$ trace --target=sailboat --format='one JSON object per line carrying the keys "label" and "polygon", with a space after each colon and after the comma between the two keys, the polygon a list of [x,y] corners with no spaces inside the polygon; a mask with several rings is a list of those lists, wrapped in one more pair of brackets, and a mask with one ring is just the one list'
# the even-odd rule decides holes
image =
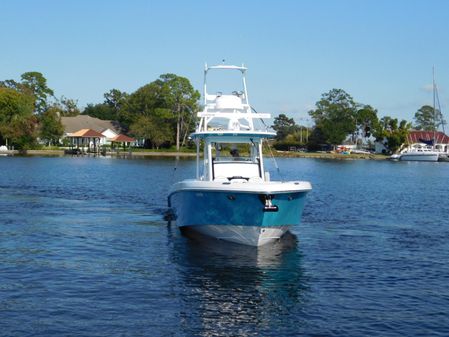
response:
{"label": "sailboat", "polygon": [[[292,226],[299,225],[307,193],[312,189],[310,182],[302,181],[271,181],[269,173],[265,171],[262,148],[264,139],[273,138],[276,134],[263,126],[257,126],[259,120],[270,118],[270,114],[256,113],[249,103],[246,81],[246,66],[223,65],[205,66],[204,75],[204,110],[198,113],[199,122],[195,132],[190,136],[196,144],[196,177],[178,182],[173,185],[168,197],[168,202],[178,226],[183,232],[193,231],[211,238],[252,246],[261,246],[280,239]],[[210,95],[207,88],[207,78],[210,71],[239,72],[243,80],[241,90],[230,93],[218,92]]]}
{"label": "sailboat", "polygon": [[[433,103],[435,115],[436,118],[436,114],[438,110],[439,118],[441,123],[442,129],[443,134],[441,138],[447,138],[446,134],[445,133],[445,125],[446,123],[443,116],[439,98],[438,89],[435,80],[435,72],[433,67],[433,92],[434,94],[433,99],[434,99]],[[447,162],[449,161],[449,146],[446,141],[446,145],[442,144],[436,144],[437,142],[437,136],[436,138],[434,134],[434,149],[438,152],[439,156],[438,161]],[[437,103],[438,109],[436,110],[435,111],[436,105],[435,103]]]}
{"label": "sailboat", "polygon": [[[433,78],[433,121],[434,125],[433,130],[433,138],[429,140],[425,139],[419,139],[420,143],[412,145],[400,152],[402,153],[392,155],[390,158],[395,160],[408,161],[421,161],[436,162],[445,154],[435,150],[436,134],[436,112],[435,105],[437,97],[438,99],[436,85],[435,81],[434,68],[432,68]],[[441,108],[439,111],[441,112]]]}

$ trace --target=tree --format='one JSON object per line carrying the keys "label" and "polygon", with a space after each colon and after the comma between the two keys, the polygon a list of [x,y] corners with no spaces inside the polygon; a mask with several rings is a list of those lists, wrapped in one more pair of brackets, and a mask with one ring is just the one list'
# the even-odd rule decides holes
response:
{"label": "tree", "polygon": [[160,78],[140,88],[135,92],[130,95],[121,111],[121,122],[129,126],[134,125],[140,116],[144,116],[151,117],[153,125],[160,127],[166,124],[170,126],[164,131],[176,145],[177,150],[185,143],[187,136],[192,130],[195,123],[194,111],[198,109],[197,102],[200,96],[198,91],[194,90],[188,79],[172,74],[160,75]]}
{"label": "tree", "polygon": [[370,137],[373,131],[377,126],[379,122],[377,114],[377,110],[369,105],[363,105],[357,112],[356,118],[357,126],[357,131],[365,137]]}
{"label": "tree", "polygon": [[111,90],[103,95],[105,99],[104,103],[114,109],[114,111],[118,112],[126,103],[126,101],[129,96],[126,92],[121,92],[120,90],[116,89],[111,89]]}
{"label": "tree", "polygon": [[23,83],[17,82],[15,80],[9,79],[11,80],[0,81],[0,88],[6,88],[11,89],[16,92],[20,93],[28,97],[30,102],[31,102],[34,109],[35,105],[36,98],[33,92],[29,87],[24,85]]}
{"label": "tree", "polygon": [[27,116],[32,114],[33,108],[33,98],[24,94],[13,89],[0,87],[0,123],[3,125],[10,123],[15,118],[19,116]]}
{"label": "tree", "polygon": [[424,105],[416,112],[414,117],[415,121],[414,127],[418,130],[432,131],[437,130],[439,126],[445,124],[442,115],[440,111],[428,105]]}
{"label": "tree", "polygon": [[165,108],[165,103],[161,86],[154,82],[145,85],[137,90],[129,96],[128,103],[126,107],[126,112],[130,120],[137,119],[140,115],[149,116],[154,115],[156,110],[164,109],[166,110],[161,117],[166,118],[170,118],[170,110]]}
{"label": "tree", "polygon": [[312,131],[309,137],[307,145],[307,149],[310,151],[315,151],[322,150],[322,146],[326,144],[326,139],[324,134],[319,126],[315,126]]}
{"label": "tree", "polygon": [[23,87],[22,84],[11,79],[10,80],[0,81],[0,87],[13,89],[17,91],[22,91]]}
{"label": "tree", "polygon": [[10,140],[11,144],[20,149],[29,147],[35,142],[35,129],[36,121],[33,117],[33,112],[34,98],[30,96],[10,88],[0,87],[0,137],[5,140]]}
{"label": "tree", "polygon": [[356,125],[358,106],[350,95],[341,89],[332,89],[327,93],[323,94],[321,100],[316,103],[316,109],[309,111],[310,116],[314,119],[316,127],[318,127],[326,142],[333,145],[341,144],[348,134],[352,134],[356,129]]}
{"label": "tree", "polygon": [[389,116],[384,116],[379,122],[376,126],[373,134],[377,141],[382,142],[387,149],[391,152],[396,152],[406,141],[408,132],[411,127],[410,123],[404,120],[398,121],[398,119],[392,118]]}
{"label": "tree", "polygon": [[176,148],[179,152],[182,138],[182,146],[184,144],[193,124],[192,122],[195,118],[194,114],[198,109],[198,101],[200,97],[199,91],[195,90],[188,79],[174,74],[163,74],[155,82],[161,86],[165,108],[170,109],[176,130],[175,135]]}
{"label": "tree", "polygon": [[59,109],[56,107],[51,107],[45,111],[41,116],[39,121],[40,127],[40,138],[45,141],[48,145],[52,144],[56,144],[62,136],[64,132],[64,128],[61,122]]}
{"label": "tree", "polygon": [[22,83],[21,83],[23,87],[29,89],[35,97],[35,112],[39,114],[43,113],[46,109],[48,105],[47,98],[54,95],[54,91],[47,86],[47,81],[43,75],[39,72],[27,72],[21,75]]}
{"label": "tree", "polygon": [[284,114],[279,114],[278,116],[274,118],[274,123],[272,127],[277,133],[276,138],[277,141],[281,141],[285,139],[287,135],[292,134],[298,131],[298,127],[293,119],[294,118],[289,118]]}
{"label": "tree", "polygon": [[135,137],[147,140],[146,141],[146,145],[150,145],[151,147],[159,149],[161,145],[171,140],[170,132],[168,124],[160,124],[156,118],[149,116],[141,116],[130,126],[130,131]]}
{"label": "tree", "polygon": [[129,96],[126,106],[123,108],[122,117],[126,125],[129,126],[137,120],[141,116],[151,116],[163,123],[170,123],[172,117],[170,109],[166,108],[163,91],[160,85],[156,82],[152,82],[145,85],[137,90]]}
{"label": "tree", "polygon": [[126,107],[128,102],[129,94],[128,94],[117,89],[112,89],[104,95],[105,100],[103,104],[108,107],[111,112],[110,118],[107,119],[118,121],[118,122],[128,125],[130,120],[128,114],[127,116],[125,107]]}
{"label": "tree", "polygon": [[6,137],[10,139],[13,146],[20,150],[26,150],[32,148],[36,144],[37,132],[37,117],[34,115],[30,115],[17,118],[13,119],[6,133]]}
{"label": "tree", "polygon": [[[152,82],[140,88],[130,95],[125,106],[121,110],[121,122],[125,129],[129,131],[138,138],[146,138],[146,146],[152,146],[152,138],[156,138],[152,133],[151,128],[161,128],[165,131],[164,140],[161,144],[168,142],[171,143],[174,141],[174,133],[171,127],[172,117],[171,110],[165,107],[165,103],[162,88],[157,82]],[[141,118],[146,116],[146,119]]]}
{"label": "tree", "polygon": [[128,129],[130,122],[126,115],[125,109],[129,96],[128,94],[117,89],[112,89],[103,95],[105,99],[103,103],[95,104],[88,104],[81,114],[87,115],[101,119],[106,120],[118,121],[123,124],[125,129]]}
{"label": "tree", "polygon": [[62,96],[58,103],[55,105],[60,109],[61,115],[62,116],[67,117],[71,117],[76,116],[80,114],[80,111],[77,105],[78,101],[73,99],[67,98],[63,96]]}
{"label": "tree", "polygon": [[85,108],[82,113],[84,115],[89,115],[89,116],[98,118],[104,120],[117,120],[117,116],[116,113],[113,108],[112,108],[108,105],[104,103],[99,103],[101,104],[88,104]]}

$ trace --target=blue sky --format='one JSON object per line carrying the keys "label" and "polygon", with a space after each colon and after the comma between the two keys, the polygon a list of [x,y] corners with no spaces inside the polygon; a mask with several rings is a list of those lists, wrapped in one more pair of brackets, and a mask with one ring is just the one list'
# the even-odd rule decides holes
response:
{"label": "blue sky", "polygon": [[357,102],[373,105],[381,116],[387,115],[411,121],[416,110],[423,105],[432,103],[432,94],[429,90],[432,80],[432,65],[435,69],[443,113],[449,119],[449,0],[397,0],[233,1],[178,1],[172,0],[158,1],[42,0],[36,1],[14,0],[0,3],[0,79],[19,79],[21,74],[27,71],[41,71],[56,95],[77,99],[81,108],[88,103],[99,103],[103,101],[103,94],[113,88],[131,92],[154,80],[161,74],[170,72],[189,78],[196,89],[201,90],[204,63],[217,64],[223,59],[232,64],[244,64],[248,66],[248,85],[251,102],[259,112],[286,113],[301,123],[310,123],[302,120],[323,94],[333,88],[345,89]]}

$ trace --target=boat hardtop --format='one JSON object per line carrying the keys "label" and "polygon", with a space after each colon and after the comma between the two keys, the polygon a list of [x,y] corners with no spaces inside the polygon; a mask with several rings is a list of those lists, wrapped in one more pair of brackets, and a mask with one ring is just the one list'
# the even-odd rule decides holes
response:
{"label": "boat hardtop", "polygon": [[[210,131],[219,131],[245,134],[247,132],[259,131],[258,134],[264,135],[268,138],[276,136],[275,132],[267,131],[267,127],[263,130],[257,130],[254,124],[254,120],[271,118],[271,115],[267,113],[256,113],[254,109],[250,106],[247,89],[246,80],[246,74],[247,68],[243,66],[224,65],[210,66],[206,64],[204,72],[204,110],[198,113],[200,120],[196,132],[192,136],[199,134],[206,134]],[[241,72],[242,76],[242,90],[229,93],[218,92],[214,94],[207,93],[207,75],[210,70],[237,70]],[[222,126],[221,130],[211,127],[211,123],[220,119],[226,120],[227,124]]]}

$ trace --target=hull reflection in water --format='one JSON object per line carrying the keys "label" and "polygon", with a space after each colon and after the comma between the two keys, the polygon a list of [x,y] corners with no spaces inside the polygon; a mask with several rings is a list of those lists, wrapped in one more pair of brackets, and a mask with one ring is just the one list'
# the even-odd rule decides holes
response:
{"label": "hull reflection in water", "polygon": [[[259,335],[295,335],[306,322],[301,317],[306,316],[301,311],[306,308],[305,297],[309,290],[307,279],[304,274],[298,249],[296,236],[288,232],[284,237],[274,243],[258,247],[247,246],[219,240],[213,240],[193,231],[186,233],[190,238],[177,237],[173,251],[173,258],[177,271],[181,276],[179,285],[183,291],[180,312],[183,331],[188,335],[240,336],[253,335],[256,330]],[[281,316],[283,320],[290,317],[296,324],[278,325]]]}
{"label": "hull reflection in water", "polygon": [[257,267],[266,267],[281,264],[282,255],[288,251],[296,250],[297,242],[297,237],[289,231],[284,234],[281,238],[275,241],[257,248],[252,246],[214,239],[195,230],[188,228],[182,228],[181,233],[191,241],[189,243],[191,251],[198,250],[203,257],[203,255],[209,253],[220,255],[220,258],[226,259],[234,266],[241,266],[243,265]]}

